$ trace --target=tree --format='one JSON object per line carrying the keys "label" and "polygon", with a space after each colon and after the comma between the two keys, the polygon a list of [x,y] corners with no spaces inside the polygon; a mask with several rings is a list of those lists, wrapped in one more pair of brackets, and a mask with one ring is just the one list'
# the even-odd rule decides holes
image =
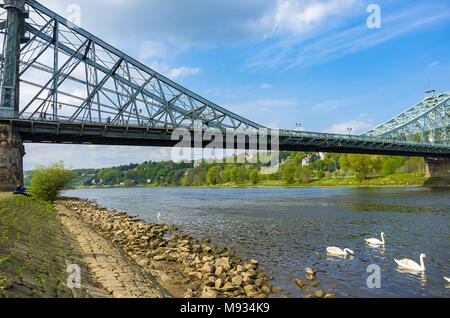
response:
{"label": "tree", "polygon": [[248,180],[248,171],[245,166],[241,166],[237,168],[236,167],[235,183],[239,184],[243,183]]}
{"label": "tree", "polygon": [[208,184],[215,185],[221,182],[220,177],[221,169],[217,166],[213,166],[208,170],[206,178],[206,181]]}
{"label": "tree", "polygon": [[284,164],[283,164],[281,173],[282,177],[282,179],[285,183],[290,184],[294,182],[295,180],[295,173],[298,167],[298,165],[296,161],[292,160],[288,162]]}
{"label": "tree", "polygon": [[59,192],[65,188],[72,180],[76,175],[69,170],[65,169],[64,164],[61,160],[59,163],[55,163],[51,164],[47,167],[43,166],[37,166],[35,170],[32,172],[31,189],[32,194],[36,197],[43,200],[53,202],[57,197]]}
{"label": "tree", "polygon": [[397,170],[403,166],[406,161],[406,157],[392,156],[383,156],[382,160],[381,169],[381,173],[384,175],[388,175],[393,174],[398,171]]}
{"label": "tree", "polygon": [[301,183],[310,183],[312,179],[312,171],[307,167],[299,166],[296,170],[294,175],[296,180]]}
{"label": "tree", "polygon": [[316,172],[318,173],[316,174],[318,179],[321,179],[325,177],[325,175],[324,171],[320,170]]}
{"label": "tree", "polygon": [[249,179],[252,184],[257,184],[259,181],[259,172],[256,170],[252,170],[249,174]]}
{"label": "tree", "polygon": [[379,169],[381,162],[379,158],[375,156],[360,154],[348,154],[341,157],[340,162],[342,169],[349,171],[355,171],[358,181],[367,180],[369,174]]}

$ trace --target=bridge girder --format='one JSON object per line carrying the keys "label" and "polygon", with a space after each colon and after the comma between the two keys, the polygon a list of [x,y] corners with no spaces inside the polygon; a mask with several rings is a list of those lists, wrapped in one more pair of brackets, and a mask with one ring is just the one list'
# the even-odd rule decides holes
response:
{"label": "bridge girder", "polygon": [[[195,121],[201,121],[206,128],[259,129],[263,126],[240,116],[206,99],[187,89],[139,62],[88,32],[74,25],[34,0],[24,0],[27,13],[25,30],[31,37],[20,49],[20,65],[19,74],[21,84],[24,88],[20,98],[19,117],[23,119],[50,119],[56,122],[70,122],[162,127],[172,129],[180,127],[192,128]],[[3,27],[4,35],[8,31],[6,25],[6,14],[2,14],[0,23]]]}
{"label": "bridge girder", "polygon": [[[4,100],[0,106],[0,121],[14,126],[27,142],[42,142],[135,145],[157,145],[174,146],[169,133],[178,128],[187,128],[192,132],[196,123],[201,122],[203,131],[209,128],[217,128],[223,132],[229,129],[246,131],[252,133],[260,131],[265,127],[238,115],[196,94],[146,66],[83,29],[74,25],[34,0],[7,0],[9,4],[20,3],[21,16],[25,17],[26,22],[20,24],[18,77],[23,88],[20,92],[20,104],[18,109],[2,109]],[[450,149],[448,145],[449,125],[448,115],[449,93],[444,93],[431,100],[427,99],[385,124],[361,136],[279,130],[274,134],[280,136],[280,150],[346,152],[450,157]],[[7,37],[9,26],[5,10],[0,16],[0,36]],[[9,54],[4,45],[0,68],[3,79],[5,55]],[[417,135],[425,136],[419,140],[409,137]],[[148,136],[151,131],[162,132]],[[434,139],[430,140],[431,131]]]}
{"label": "bridge girder", "polygon": [[365,136],[380,137],[385,137],[393,140],[423,142],[449,145],[450,138],[450,92],[442,92],[444,93],[430,95],[423,100],[406,111],[387,122],[371,130],[364,134]]}

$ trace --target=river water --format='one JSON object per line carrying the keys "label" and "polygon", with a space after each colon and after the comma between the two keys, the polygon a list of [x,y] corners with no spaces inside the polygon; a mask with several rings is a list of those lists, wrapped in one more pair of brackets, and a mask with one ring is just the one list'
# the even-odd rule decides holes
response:
{"label": "river water", "polygon": [[[272,284],[284,288],[277,296],[300,297],[311,292],[301,290],[293,282],[294,277],[305,280],[304,267],[317,269],[316,281],[320,283],[319,288],[340,297],[450,297],[450,286],[443,277],[450,277],[449,231],[450,227],[450,190],[421,188],[278,188],[141,188],[89,189],[65,191],[64,195],[92,200],[107,208],[125,211],[134,216],[138,215],[146,221],[177,226],[183,232],[199,239],[209,236],[214,244],[234,250],[238,256],[258,259],[268,274],[274,277]],[[426,253],[425,263],[426,271],[421,273],[406,272],[398,268],[393,259],[409,258],[418,263],[420,253]],[[325,250],[328,246],[348,247],[356,253],[351,259],[328,256]],[[380,267],[380,288],[368,288],[366,279],[375,272],[366,272],[371,263]],[[385,247],[371,247],[365,243],[364,238],[376,237],[380,239],[380,232],[387,234]],[[160,222],[156,217],[157,213],[161,213]],[[370,276],[370,281],[375,283],[374,276]]]}

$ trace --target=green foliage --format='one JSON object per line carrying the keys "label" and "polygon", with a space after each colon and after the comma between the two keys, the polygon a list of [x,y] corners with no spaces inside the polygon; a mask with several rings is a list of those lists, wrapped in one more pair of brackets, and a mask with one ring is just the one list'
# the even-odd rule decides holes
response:
{"label": "green foliage", "polygon": [[31,187],[31,191],[35,197],[47,201],[53,202],[57,197],[59,192],[65,188],[70,183],[74,176],[74,174],[69,170],[65,169],[64,164],[61,160],[59,163],[55,163],[51,164],[47,167],[43,166],[37,166],[35,170],[32,173]]}
{"label": "green foliage", "polygon": [[325,177],[325,175],[324,171],[320,170],[316,172],[318,173],[316,174],[318,179],[321,179]]}
{"label": "green foliage", "polygon": [[282,172],[281,170],[282,179],[285,183],[290,184],[292,184],[295,180],[296,170],[298,169],[299,165],[296,161],[292,160],[282,165]]}
{"label": "green foliage", "polygon": [[[337,177],[351,177],[356,175],[355,182],[360,182],[382,175],[391,175],[399,173],[423,173],[425,165],[423,158],[413,158],[389,156],[357,155],[348,155],[327,153],[323,158],[316,153],[296,152],[280,152],[280,169],[274,174],[259,174],[260,168],[267,165],[260,162],[252,163],[236,163],[244,160],[244,153],[233,158],[235,163],[230,164],[225,162],[213,163],[177,163],[169,161],[163,162],[145,162],[141,164],[129,164],[116,167],[100,169],[85,169],[75,170],[76,179],[71,183],[70,187],[89,186],[124,186],[128,187],[141,185],[162,186],[195,186],[235,184],[280,184],[290,185],[316,183],[322,179],[327,180],[326,175]],[[301,162],[305,157],[309,157],[309,164],[304,167]]]}
{"label": "green foliage", "polygon": [[207,184],[211,185],[215,185],[220,183],[221,181],[221,169],[217,166],[212,166],[208,171],[206,176],[206,180]]}
{"label": "green foliage", "polygon": [[377,171],[381,165],[381,161],[379,157],[370,155],[358,154],[347,154],[342,156],[340,162],[342,169],[349,171],[354,171],[358,180],[362,181],[363,180],[367,180],[370,173]]}
{"label": "green foliage", "polygon": [[388,175],[396,173],[404,164],[407,159],[405,157],[393,156],[386,156],[382,158],[381,169],[381,173],[384,175]]}
{"label": "green foliage", "polygon": [[249,174],[249,179],[251,183],[255,185],[256,184],[260,181],[260,179],[259,172],[256,170],[252,170]]}
{"label": "green foliage", "polygon": [[241,184],[248,180],[249,176],[249,174],[248,169],[244,166],[241,166],[233,168],[232,173],[232,181],[236,183],[237,184]]}
{"label": "green foliage", "polygon": [[299,166],[296,170],[295,174],[296,178],[297,181],[302,184],[310,183],[311,182],[313,178],[313,174],[311,170],[307,167]]}
{"label": "green foliage", "polygon": [[401,169],[403,171],[401,172],[410,173],[424,173],[425,171],[425,163],[424,158],[410,158],[405,161],[405,162]]}

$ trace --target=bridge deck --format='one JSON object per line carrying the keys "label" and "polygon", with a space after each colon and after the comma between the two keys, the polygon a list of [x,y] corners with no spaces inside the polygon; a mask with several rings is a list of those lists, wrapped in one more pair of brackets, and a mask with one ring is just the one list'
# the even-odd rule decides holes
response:
{"label": "bridge deck", "polygon": [[[180,141],[172,139],[172,129],[161,127],[142,127],[130,125],[125,126],[88,123],[66,122],[62,121],[56,122],[51,121],[16,119],[0,118],[0,123],[12,124],[26,143],[50,143],[73,144],[115,145],[134,146],[152,146],[173,147]],[[279,136],[279,151],[314,151],[321,152],[354,153],[415,156],[450,158],[450,146],[439,144],[433,144],[397,141],[373,137],[296,131],[278,130]],[[234,149],[250,149],[247,136],[245,144],[240,144],[235,141]],[[201,146],[206,147],[211,141],[204,141]],[[192,141],[194,132],[190,131]],[[271,150],[269,141],[268,149]],[[194,142],[191,147],[195,147]]]}

